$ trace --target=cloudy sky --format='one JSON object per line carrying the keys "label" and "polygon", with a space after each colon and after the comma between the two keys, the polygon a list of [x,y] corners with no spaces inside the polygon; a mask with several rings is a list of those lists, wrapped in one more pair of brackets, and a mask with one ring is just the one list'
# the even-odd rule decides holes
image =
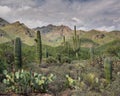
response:
{"label": "cloudy sky", "polygon": [[92,29],[107,30],[120,30],[120,0],[0,0],[0,17],[1,17],[9,21],[10,22],[14,22],[18,20],[23,23],[25,23],[28,27],[33,28],[39,26],[41,27],[42,26],[50,24],[60,25],[63,24],[73,28],[74,24],[75,26],[76,24],[78,29],[88,30]]}

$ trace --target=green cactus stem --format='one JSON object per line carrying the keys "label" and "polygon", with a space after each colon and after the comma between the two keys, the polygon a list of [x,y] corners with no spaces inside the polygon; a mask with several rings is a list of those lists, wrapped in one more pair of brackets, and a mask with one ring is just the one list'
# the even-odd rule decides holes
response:
{"label": "green cactus stem", "polygon": [[36,44],[36,53],[37,57],[36,60],[38,64],[41,64],[42,60],[42,46],[41,35],[40,31],[37,31],[37,35]]}
{"label": "green cactus stem", "polygon": [[21,40],[18,36],[15,40],[14,47],[14,61],[17,68],[18,70],[20,68],[21,70],[22,66],[22,57],[21,44]]}
{"label": "green cactus stem", "polygon": [[112,80],[112,60],[109,59],[111,58],[105,58],[104,63],[104,67],[105,77],[108,83],[110,83]]}

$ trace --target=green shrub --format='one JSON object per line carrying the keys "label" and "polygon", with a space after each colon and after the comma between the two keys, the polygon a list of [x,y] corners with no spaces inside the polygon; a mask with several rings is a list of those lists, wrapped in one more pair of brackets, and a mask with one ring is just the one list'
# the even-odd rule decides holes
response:
{"label": "green shrub", "polygon": [[107,48],[106,47],[105,53],[107,53],[109,55],[116,56],[120,58],[120,46],[111,46]]}
{"label": "green shrub", "polygon": [[57,60],[56,59],[52,57],[48,57],[46,60],[46,63],[57,63]]}
{"label": "green shrub", "polygon": [[4,61],[0,59],[0,74],[4,73],[3,72],[3,70],[7,69],[7,63]]}
{"label": "green shrub", "polygon": [[62,63],[71,63],[72,60],[68,57],[67,56],[62,58]]}

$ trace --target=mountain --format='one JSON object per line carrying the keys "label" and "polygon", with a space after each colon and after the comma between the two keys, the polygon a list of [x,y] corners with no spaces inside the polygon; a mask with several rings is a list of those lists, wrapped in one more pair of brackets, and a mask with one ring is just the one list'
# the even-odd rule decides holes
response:
{"label": "mountain", "polygon": [[68,26],[63,25],[57,26],[50,24],[49,25],[41,27],[34,28],[35,31],[38,30],[42,33],[43,41],[46,41],[44,42],[48,45],[57,45],[61,43],[63,39],[63,35],[64,37],[65,35],[68,40],[71,35],[72,37],[73,30],[72,32],[72,28],[71,30]]}
{"label": "mountain", "polygon": [[12,23],[5,26],[0,27],[0,29],[4,31],[8,36],[10,39],[11,40],[17,38],[15,37],[20,37],[24,43],[28,44],[29,45],[33,45],[34,43],[35,32],[22,23],[21,24],[18,20],[17,22]]}
{"label": "mountain", "polygon": [[[72,42],[72,37],[74,33],[74,30],[73,30],[67,26],[63,25],[60,25],[58,26],[50,24],[46,26],[40,27],[39,27],[32,29],[28,28],[25,24],[21,23],[18,21],[17,21],[13,23],[9,23],[3,19],[1,17],[0,19],[0,23],[2,26],[0,28],[0,43],[2,43],[10,41],[16,38],[16,37],[20,37],[23,43],[27,44],[28,45],[33,45],[35,44],[36,32],[38,29],[41,33],[42,37],[42,43],[48,45],[56,46],[61,44],[63,41],[63,36],[65,36],[67,41]],[[77,30],[77,33],[80,37],[83,43],[81,43],[85,45],[83,46],[87,46],[91,44],[98,45],[102,45],[106,43],[108,43],[112,41],[118,39],[116,40],[120,39],[120,31],[117,31],[117,30],[109,32],[96,30],[92,29],[94,30],[85,31],[81,30]],[[4,25],[3,23],[4,21]]]}
{"label": "mountain", "polygon": [[50,24],[49,25],[41,27],[34,28],[34,30],[38,30],[42,33],[44,34],[53,32],[60,33],[62,34],[60,35],[64,35],[68,33],[69,34],[72,30],[67,26],[63,25],[57,26]]}
{"label": "mountain", "polygon": [[8,23],[9,25],[9,22],[1,18],[0,19],[0,27],[3,26],[7,25]]}

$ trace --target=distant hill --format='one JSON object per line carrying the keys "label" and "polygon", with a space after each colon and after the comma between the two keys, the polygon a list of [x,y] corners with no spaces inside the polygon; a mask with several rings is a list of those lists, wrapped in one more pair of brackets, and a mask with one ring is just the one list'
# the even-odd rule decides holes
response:
{"label": "distant hill", "polygon": [[9,22],[1,18],[0,19],[0,27],[3,26],[7,25],[8,23],[9,25]]}

